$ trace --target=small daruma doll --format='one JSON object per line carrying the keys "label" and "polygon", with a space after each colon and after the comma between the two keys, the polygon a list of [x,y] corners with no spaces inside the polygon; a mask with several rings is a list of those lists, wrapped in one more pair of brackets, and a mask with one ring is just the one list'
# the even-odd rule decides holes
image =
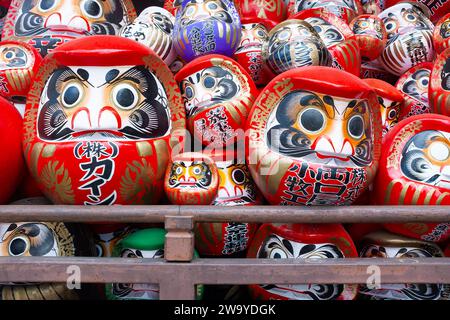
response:
{"label": "small daruma doll", "polygon": [[278,76],[269,83],[256,100],[248,120],[249,152],[247,161],[251,173],[260,190],[271,204],[282,205],[343,205],[350,204],[358,198],[373,180],[378,165],[381,143],[381,120],[376,93],[362,80],[344,71],[323,67],[305,67],[286,72]]}
{"label": "small daruma doll", "polygon": [[[164,247],[166,232],[165,230],[156,228],[146,229],[138,230],[128,235],[117,243],[114,247],[112,256],[117,257],[139,259],[149,259],[164,260]],[[159,284],[148,284],[144,283],[140,284],[132,283],[114,283],[112,284],[106,284],[105,289],[107,299],[112,300],[159,300]],[[203,297],[203,285],[196,285],[196,299],[199,300]],[[197,251],[194,251],[194,257],[198,257]]]}
{"label": "small daruma doll", "polygon": [[[396,235],[383,231],[377,231],[367,235],[362,239],[360,256],[366,258],[385,258],[408,259],[439,257],[444,257],[444,253],[436,244]],[[360,286],[359,293],[373,300],[448,300],[450,297],[450,285],[446,284],[383,284],[378,288],[370,288],[364,284]]]}
{"label": "small daruma doll", "polygon": [[[272,259],[326,259],[349,258],[357,257],[357,251],[351,238],[342,226],[338,224],[263,224],[258,230],[247,254],[247,258]],[[250,285],[249,290],[252,298],[260,300],[353,300],[357,292],[357,285],[335,284],[268,284],[266,285]]]}
{"label": "small daruma doll", "polygon": [[304,10],[295,15],[294,18],[304,20],[310,24],[319,35],[325,44],[332,57],[332,67],[346,71],[358,76],[360,75],[361,69],[361,55],[357,40],[354,34],[347,23],[347,22],[323,8],[322,8]]}
{"label": "small daruma doll", "polygon": [[179,84],[186,112],[188,128],[191,134],[206,146],[212,144],[219,145],[229,145],[235,143],[239,134],[244,129],[248,113],[258,93],[257,89],[250,75],[233,59],[220,55],[208,55],[196,59],[185,66],[177,73],[175,78]]}
{"label": "small daruma doll", "polygon": [[264,43],[263,50],[263,58],[265,62],[274,74],[278,74],[291,69],[306,66],[331,66],[332,60],[331,56],[325,44],[320,36],[308,22],[297,19],[290,19],[279,24],[269,32],[269,39]]}
{"label": "small daruma doll", "polygon": [[422,62],[432,61],[434,57],[434,51],[432,41],[432,37],[434,26],[429,19],[430,14],[428,9],[421,4],[409,2],[402,2],[388,8],[377,16],[383,20],[387,34],[387,44],[381,55],[381,61],[387,70],[396,75],[400,75],[412,67]]}
{"label": "small daruma doll", "polygon": [[[389,205],[450,205],[450,118],[441,115],[429,114],[413,116],[398,123],[384,138],[380,164],[374,186],[374,199],[376,204]],[[449,223],[411,224],[384,224],[393,232],[398,233],[428,241],[438,242],[447,240],[450,235]]]}
{"label": "small daruma doll", "polygon": [[384,25],[383,21],[375,15],[361,15],[356,18],[351,22],[350,26],[355,35],[359,45],[362,58],[367,61],[373,60],[379,57],[385,47],[387,40],[387,34]]}
{"label": "small daruma doll", "polygon": [[172,133],[185,127],[185,114],[178,88],[172,74],[162,60],[151,50],[131,40],[112,36],[93,36],[71,41],[57,49],[45,58],[29,94],[25,113],[24,130],[24,154],[31,172],[45,195],[56,204],[133,204],[156,203],[163,192],[163,184],[165,169],[168,163]]}
{"label": "small daruma doll", "polygon": [[[209,151],[209,155],[214,162],[218,172],[219,179],[219,183],[216,194],[211,204],[217,206],[252,206],[262,204],[262,199],[254,183],[247,166],[244,160],[239,158],[236,153],[219,150]],[[248,247],[257,228],[257,224],[232,222],[226,223],[197,223],[195,229],[195,235],[196,247],[200,254],[208,256],[227,256],[237,254],[242,254]]]}
{"label": "small daruma doll", "polygon": [[439,55],[435,61],[433,67],[430,78],[429,91],[430,107],[433,112],[445,115],[450,116],[450,48],[448,48]]}
{"label": "small daruma doll", "polygon": [[23,97],[27,95],[31,85],[32,80],[38,69],[42,59],[36,49],[25,43],[16,41],[4,41],[0,43],[0,95],[12,98],[19,97]]}
{"label": "small daruma doll", "polygon": [[271,80],[270,74],[264,67],[262,53],[263,44],[268,40],[268,31],[264,24],[256,23],[242,24],[242,35],[240,44],[235,53],[234,57],[239,64],[249,73],[256,85],[265,85]]}
{"label": "small daruma doll", "polygon": [[445,49],[450,48],[450,13],[448,13],[439,20],[436,24],[436,26],[433,33],[433,41],[434,47],[436,51],[438,54],[445,50]]}
{"label": "small daruma doll", "polygon": [[121,29],[120,36],[131,39],[151,48],[168,66],[176,59],[176,52],[172,43],[172,36],[174,25],[174,18],[172,14],[166,10],[159,7],[148,7],[131,23]]}
{"label": "small daruma doll", "polygon": [[400,112],[403,105],[404,97],[402,93],[393,86],[381,80],[375,79],[363,79],[367,84],[374,89],[377,94],[380,107],[381,119],[382,120],[383,136],[393,127],[398,123],[399,119]]}
{"label": "small daruma doll", "polygon": [[219,186],[219,175],[217,167],[213,160],[205,154],[199,153],[182,153],[173,157],[167,168],[166,173],[164,187],[167,196],[171,203],[181,205],[208,205],[212,203],[217,194]]}
{"label": "small daruma doll", "polygon": [[425,62],[417,65],[408,70],[400,77],[396,83],[396,88],[404,94],[404,106],[399,119],[402,120],[411,116],[432,112],[429,103],[429,87],[431,72],[433,65],[431,62]]}
{"label": "small daruma doll", "polygon": [[173,35],[174,45],[177,52],[184,61],[189,62],[197,57],[209,54],[221,54],[227,56],[232,56],[240,42],[241,32],[241,26],[240,17],[232,0],[183,0],[181,5],[177,11]]}

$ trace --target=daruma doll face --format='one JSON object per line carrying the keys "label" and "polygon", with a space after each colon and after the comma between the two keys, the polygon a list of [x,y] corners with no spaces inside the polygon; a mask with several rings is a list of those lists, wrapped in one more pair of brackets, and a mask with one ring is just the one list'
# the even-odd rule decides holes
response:
{"label": "daruma doll face", "polygon": [[[32,98],[27,103],[25,126],[26,141],[24,149],[30,170],[45,194],[55,203],[86,204],[149,203],[158,201],[162,188],[163,178],[171,147],[169,141],[173,130],[184,128],[184,111],[176,83],[171,73],[163,75],[168,70],[160,58],[150,50],[131,40],[116,37],[112,45],[110,36],[96,36],[70,42],[46,58],[31,92]],[[99,56],[97,60],[87,53],[91,49]],[[120,61],[125,55],[129,55],[127,59]]]}
{"label": "daruma doll face", "polygon": [[[274,79],[259,96],[249,118],[249,126],[250,148],[248,162],[251,174],[268,201],[273,204],[294,205],[344,204],[353,202],[355,196],[364,190],[372,179],[378,162],[380,143],[381,123],[378,103],[375,92],[360,79],[348,73],[331,68],[317,67],[307,67],[286,72]],[[353,89],[340,91],[333,82],[322,78],[326,72],[330,80],[330,73],[342,81],[342,77],[355,88],[359,88],[357,93]],[[308,72],[308,80],[302,78],[304,72]]]}

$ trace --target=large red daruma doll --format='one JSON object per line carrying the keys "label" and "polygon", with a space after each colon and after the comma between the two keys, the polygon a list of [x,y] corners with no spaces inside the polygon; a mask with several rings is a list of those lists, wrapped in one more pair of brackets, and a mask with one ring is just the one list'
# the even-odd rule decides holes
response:
{"label": "large red daruma doll", "polygon": [[72,41],[60,47],[44,59],[27,99],[24,126],[24,153],[30,171],[47,197],[57,204],[152,204],[158,201],[163,191],[163,180],[171,148],[171,138],[174,132],[185,127],[185,114],[178,88],[172,74],[162,60],[148,48],[131,40],[110,36],[95,36]]}
{"label": "large red daruma doll", "polygon": [[225,56],[213,54],[197,58],[186,65],[177,73],[175,78],[179,84],[184,105],[186,110],[187,126],[191,134],[206,146],[213,143],[217,145],[230,145],[236,142],[239,129],[244,130],[248,113],[258,93],[257,89],[250,75],[235,61]]}
{"label": "large red daruma doll", "polygon": [[0,97],[0,146],[3,150],[0,162],[0,204],[6,204],[13,194],[20,182],[24,171],[24,164],[21,149],[22,134],[21,130],[22,124],[22,120],[21,116],[14,106],[14,105],[2,97]]}
{"label": "large red daruma doll", "polygon": [[[400,122],[385,135],[377,177],[375,181],[373,198],[377,205],[450,205],[450,118],[445,116],[432,114],[413,116]],[[384,224],[392,232],[419,239],[436,242],[445,241],[450,235],[450,223],[406,223],[402,224]]]}
{"label": "large red daruma doll", "polygon": [[276,205],[343,205],[350,204],[361,195],[373,179],[378,165],[381,143],[381,120],[376,93],[360,79],[344,71],[326,67],[303,67],[285,72],[273,79],[261,93],[255,102],[249,116],[248,126],[249,150],[247,162],[251,173],[258,187],[269,202]]}
{"label": "large red daruma doll", "polygon": [[[272,259],[321,259],[346,258],[353,258],[358,256],[355,246],[351,238],[342,226],[338,224],[263,224],[258,230],[249,248],[247,258]],[[357,292],[357,285],[335,284],[268,284],[266,285],[250,285],[249,290],[253,299],[264,300],[274,299],[279,300],[353,300]]]}
{"label": "large red daruma doll", "polygon": [[433,67],[430,78],[429,90],[428,92],[430,105],[432,112],[450,116],[450,48],[448,48],[439,55],[435,61]]}

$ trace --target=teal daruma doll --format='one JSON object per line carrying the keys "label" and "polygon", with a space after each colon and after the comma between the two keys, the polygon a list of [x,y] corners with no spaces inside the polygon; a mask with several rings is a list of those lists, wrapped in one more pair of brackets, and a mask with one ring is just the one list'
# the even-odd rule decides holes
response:
{"label": "teal daruma doll", "polygon": [[[139,230],[129,235],[122,240],[114,247],[112,255],[114,257],[133,258],[164,259],[164,244],[166,232],[164,229],[153,228],[147,229]],[[143,284],[121,283],[115,283],[113,284],[106,284],[106,297],[111,300],[159,300],[159,284]],[[203,286],[199,284],[196,288],[196,299],[199,300],[203,297]],[[198,257],[197,251],[194,251],[194,257]]]}

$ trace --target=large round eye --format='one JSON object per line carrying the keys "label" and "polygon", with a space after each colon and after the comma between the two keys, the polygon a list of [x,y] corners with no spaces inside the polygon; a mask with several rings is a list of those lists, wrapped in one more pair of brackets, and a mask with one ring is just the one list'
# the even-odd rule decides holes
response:
{"label": "large round eye", "polygon": [[270,251],[270,253],[269,258],[274,259],[283,259],[288,258],[286,252],[279,248],[276,248]]}
{"label": "large round eye", "polygon": [[196,9],[195,5],[192,5],[188,6],[186,10],[184,15],[187,17],[190,17],[194,15],[196,11]]}
{"label": "large round eye", "polygon": [[30,246],[29,240],[27,237],[23,236],[16,236],[9,244],[9,248],[8,248],[10,256],[20,256],[27,252],[29,250]]}
{"label": "large round eye", "polygon": [[65,108],[71,108],[75,106],[81,101],[83,94],[83,88],[81,84],[77,83],[70,83],[70,84],[66,86],[62,94],[62,103]]}
{"label": "large round eye", "polygon": [[396,31],[397,27],[397,25],[396,21],[391,20],[387,22],[386,21],[385,26],[386,30],[388,33],[392,33]]}
{"label": "large round eye", "polygon": [[413,22],[417,20],[417,18],[414,14],[410,13],[408,13],[407,15],[406,13],[405,19],[409,22]]}
{"label": "large round eye", "polygon": [[244,183],[245,181],[245,174],[243,170],[241,169],[234,169],[232,172],[232,178],[235,183],[239,185]]}
{"label": "large round eye", "polygon": [[391,109],[388,113],[387,117],[388,117],[389,120],[392,120],[397,118],[397,110],[393,109]]}
{"label": "large round eye", "polygon": [[438,161],[445,161],[449,158],[450,154],[450,152],[447,145],[443,143],[438,141],[439,142],[433,142],[429,147],[429,153],[432,158]]}
{"label": "large round eye", "polygon": [[203,81],[203,83],[204,87],[210,89],[214,87],[216,82],[215,78],[214,78],[210,76],[206,76]]}
{"label": "large round eye", "polygon": [[97,244],[95,244],[96,256],[98,257],[102,257],[103,255],[103,249],[101,245]]}
{"label": "large round eye", "polygon": [[185,89],[185,95],[189,100],[193,98],[194,94],[194,93],[193,89],[189,86],[188,85]]}
{"label": "large round eye", "polygon": [[177,167],[175,171],[176,174],[179,175],[183,172],[182,168],[181,167]]}
{"label": "large round eye", "polygon": [[56,7],[57,1],[55,0],[40,0],[39,6],[38,7],[40,11],[45,12],[46,12]]}
{"label": "large round eye", "polygon": [[207,5],[207,8],[210,10],[214,10],[218,9],[219,5],[218,7],[217,3],[213,2],[209,2]]}
{"label": "large round eye", "polygon": [[309,133],[317,134],[319,132],[325,127],[326,121],[325,116],[323,112],[315,108],[307,108],[302,110],[299,116],[298,120],[300,125],[302,129]]}
{"label": "large round eye", "polygon": [[15,52],[13,50],[9,50],[4,53],[4,58],[8,60],[11,60],[15,58],[16,56]]}
{"label": "large round eye", "polygon": [[361,21],[360,24],[361,27],[365,28],[369,27],[369,22],[367,21]]}
{"label": "large round eye", "polygon": [[363,135],[364,131],[364,121],[362,116],[360,115],[354,115],[349,119],[348,124],[348,132],[352,138],[356,139],[360,139]]}
{"label": "large round eye", "polygon": [[287,41],[290,37],[291,33],[290,30],[283,30],[285,31],[281,31],[277,36],[277,39],[281,41]]}
{"label": "large round eye", "polygon": [[263,30],[260,29],[256,31],[258,32],[256,33],[257,37],[262,38],[264,38],[266,34],[265,33]]}
{"label": "large round eye", "polygon": [[114,104],[120,109],[129,110],[133,108],[137,105],[139,96],[137,91],[132,85],[125,83],[116,86],[112,91],[113,99]]}
{"label": "large round eye", "polygon": [[121,257],[126,258],[138,258],[138,257],[134,251],[130,249],[126,249],[122,251],[121,256]]}
{"label": "large round eye", "polygon": [[100,1],[96,0],[84,0],[81,4],[81,10],[83,14],[84,15],[90,18],[100,18],[103,14],[103,9],[101,4]]}
{"label": "large round eye", "polygon": [[424,76],[420,78],[419,78],[417,82],[419,87],[423,89],[428,89],[429,83],[429,78],[428,76]]}
{"label": "large round eye", "polygon": [[199,167],[195,167],[193,170],[193,173],[197,175],[201,173],[201,169]]}

